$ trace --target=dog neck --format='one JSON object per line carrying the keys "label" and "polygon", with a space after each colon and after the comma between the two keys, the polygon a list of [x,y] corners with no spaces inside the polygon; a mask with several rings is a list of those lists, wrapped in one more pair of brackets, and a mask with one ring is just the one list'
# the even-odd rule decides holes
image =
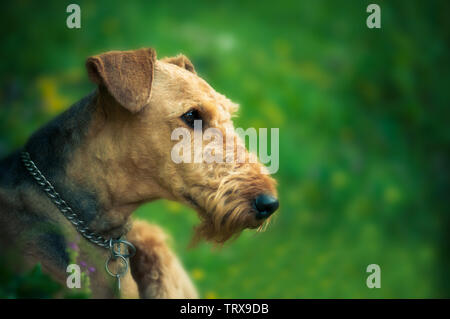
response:
{"label": "dog neck", "polygon": [[145,187],[138,176],[133,176],[132,168],[127,156],[129,149],[126,139],[127,129],[130,115],[115,104],[108,95],[97,91],[83,99],[35,133],[30,139],[25,148],[30,154],[33,160],[46,178],[50,181],[61,196],[78,215],[82,220],[86,222],[91,230],[104,236],[118,237],[126,233],[130,228],[129,218],[131,214],[140,204],[159,198],[159,194],[151,192],[153,182],[150,177],[145,180]]}

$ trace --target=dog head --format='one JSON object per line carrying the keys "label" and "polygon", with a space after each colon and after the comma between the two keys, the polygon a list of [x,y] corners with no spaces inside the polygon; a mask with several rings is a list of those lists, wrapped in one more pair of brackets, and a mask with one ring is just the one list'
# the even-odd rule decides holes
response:
{"label": "dog head", "polygon": [[107,120],[105,125],[116,138],[110,147],[114,149],[111,161],[122,163],[121,170],[130,183],[127,191],[136,193],[136,201],[144,201],[159,198],[174,200],[191,206],[198,212],[201,222],[196,231],[196,238],[203,238],[216,242],[223,242],[246,228],[260,228],[278,207],[274,178],[270,177],[255,155],[247,151],[243,142],[234,129],[232,117],[239,107],[223,95],[215,91],[208,83],[198,76],[192,63],[183,55],[157,60],[154,49],[142,49],[133,51],[114,51],[92,57],[87,60],[87,67],[90,78],[99,85],[100,103]]}

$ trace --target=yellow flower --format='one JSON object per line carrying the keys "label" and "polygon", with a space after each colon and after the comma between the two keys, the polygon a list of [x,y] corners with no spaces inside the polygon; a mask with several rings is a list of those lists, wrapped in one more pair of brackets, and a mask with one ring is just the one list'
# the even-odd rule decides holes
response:
{"label": "yellow flower", "polygon": [[199,269],[200,268],[196,268],[192,270],[192,277],[196,280],[200,280],[204,278],[204,274],[203,270]]}
{"label": "yellow flower", "polygon": [[40,91],[43,102],[44,107],[47,112],[51,114],[56,114],[63,110],[68,104],[67,100],[57,92],[57,82],[55,78],[48,77],[44,77],[39,79],[37,83],[38,90]]}
{"label": "yellow flower", "polygon": [[177,213],[181,211],[182,207],[179,203],[171,201],[168,201],[166,204],[167,209],[171,212],[173,213]]}
{"label": "yellow flower", "polygon": [[205,295],[205,299],[217,299],[217,296],[215,292],[211,291],[207,292]]}

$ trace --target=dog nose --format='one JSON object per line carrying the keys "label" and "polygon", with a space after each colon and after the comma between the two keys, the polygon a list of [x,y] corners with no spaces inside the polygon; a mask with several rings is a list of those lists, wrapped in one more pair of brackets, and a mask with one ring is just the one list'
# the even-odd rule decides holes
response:
{"label": "dog nose", "polygon": [[254,206],[257,211],[256,218],[259,219],[263,219],[267,218],[272,214],[278,209],[279,205],[278,199],[272,196],[264,194],[260,194],[254,201]]}

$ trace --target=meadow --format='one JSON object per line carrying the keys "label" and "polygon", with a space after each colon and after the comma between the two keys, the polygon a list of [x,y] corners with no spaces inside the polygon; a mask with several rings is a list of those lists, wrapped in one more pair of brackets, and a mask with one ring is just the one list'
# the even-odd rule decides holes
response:
{"label": "meadow", "polygon": [[[280,208],[266,232],[246,231],[236,240],[218,248],[204,242],[191,249],[187,247],[198,219],[194,211],[177,203],[163,200],[141,206],[134,216],[160,224],[173,238],[172,243],[204,298],[410,298],[450,297],[449,175],[450,131],[448,126],[450,93],[449,61],[450,3],[445,1],[380,1],[382,29],[368,29],[366,8],[370,1],[217,1],[150,1],[134,2],[112,1],[77,1],[81,8],[81,29],[67,29],[66,1],[39,2],[22,0],[3,4],[0,22],[1,43],[0,84],[0,157],[21,146],[32,132],[95,88],[89,81],[84,66],[87,57],[104,51],[154,47],[160,57],[183,53],[191,59],[198,73],[218,91],[241,105],[234,126],[244,128],[279,128],[279,170],[274,176],[278,181]],[[381,266],[381,289],[368,289],[366,267],[374,263]],[[19,283],[11,284],[11,277],[2,272],[2,295],[21,297]]]}

